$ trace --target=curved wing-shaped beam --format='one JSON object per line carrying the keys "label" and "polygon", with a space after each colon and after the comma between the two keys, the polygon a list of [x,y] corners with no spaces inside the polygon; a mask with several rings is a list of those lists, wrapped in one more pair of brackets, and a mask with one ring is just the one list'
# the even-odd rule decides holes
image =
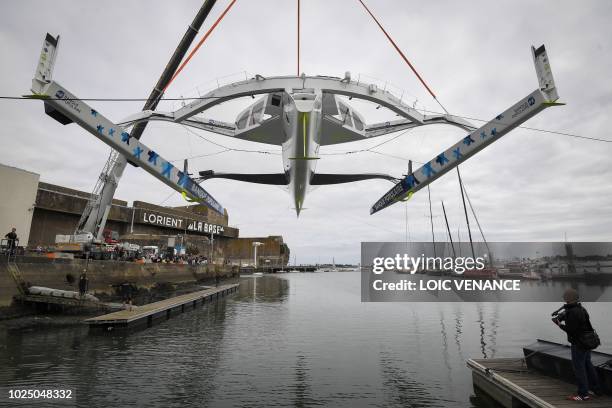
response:
{"label": "curved wing-shaped beam", "polygon": [[[212,91],[174,112],[160,112],[150,111],[140,112],[120,122],[124,126],[150,120],[170,121],[232,137],[269,144],[283,144],[279,127],[280,105],[277,113],[269,110],[275,107],[274,99],[284,92],[291,93],[306,90],[321,90],[324,96],[324,116],[321,145],[326,145],[356,141],[387,134],[427,124],[449,124],[470,131],[476,128],[472,124],[460,118],[450,115],[425,115],[405,104],[398,98],[386,90],[381,90],[375,85],[326,76],[304,77],[283,76],[267,78],[257,75],[255,78],[223,86]],[[267,95],[238,115],[237,121],[233,124],[201,117],[200,113],[229,100],[261,94]],[[364,122],[364,118],[346,103],[337,99],[334,95],[342,95],[375,103],[392,111],[404,119],[368,125]],[[254,121],[254,110],[259,105],[265,106],[265,112],[273,117],[263,120],[262,111],[258,110],[259,117]],[[243,122],[250,123],[245,129]]]}
{"label": "curved wing-shaped beam", "polygon": [[343,95],[376,103],[393,111],[403,117],[421,123],[425,118],[420,112],[405,104],[398,98],[386,90],[381,90],[375,85],[346,80],[334,77],[321,76],[307,77],[285,76],[265,78],[259,75],[254,78],[220,87],[210,92],[176,111],[175,120],[180,122],[199,113],[209,109],[214,106],[232,99],[248,96],[286,91],[290,93],[295,90],[314,89],[319,89],[324,93]]}
{"label": "curved wing-shaped beam", "polygon": [[[236,124],[224,122],[202,117],[195,116],[182,121],[180,124],[239,139],[268,144],[280,145],[285,141],[280,124],[279,116],[275,116],[267,119],[262,120],[245,129],[239,129]],[[131,126],[144,121],[163,121],[176,123],[173,112],[163,112],[143,111],[122,120],[120,124],[125,127]]]}
{"label": "curved wing-shaped beam", "polygon": [[[149,111],[139,112],[121,121],[120,125],[129,126],[143,121],[158,120],[174,122],[223,135],[256,142],[279,145],[284,142],[280,126],[280,92],[294,92],[297,88],[290,88],[296,78],[305,84],[309,78],[293,77],[280,77],[269,79],[255,79],[225,86],[213,91],[192,104],[175,112],[163,112]],[[387,91],[379,91],[371,85],[355,84],[335,78],[323,77],[314,77],[317,81],[309,84],[320,86],[325,85],[322,131],[320,143],[322,146],[363,140],[429,124],[446,124],[456,126],[468,131],[475,129],[473,125],[461,118],[450,115],[424,115],[404,104]],[[260,92],[267,92],[265,96],[239,114],[234,124],[202,117],[198,113],[224,101],[248,95],[252,96]],[[346,102],[338,100],[333,92],[377,103],[397,112],[403,119],[372,124],[366,124],[365,119]],[[261,82],[270,81],[273,87],[262,87]],[[182,111],[190,106],[191,112],[188,116]],[[275,87],[282,84],[288,86],[284,90]],[[263,119],[263,111],[272,117]],[[364,95],[364,87],[369,95]]]}
{"label": "curved wing-shaped beam", "polygon": [[[235,136],[236,132],[236,125],[234,124],[201,117],[193,117],[180,122],[184,125],[205,130],[227,136]],[[125,127],[131,126],[141,122],[150,121],[159,121],[176,122],[175,117],[173,112],[167,112],[146,110],[146,111],[139,112],[124,119],[120,122],[118,124]]]}
{"label": "curved wing-shaped beam", "polygon": [[[172,113],[173,120],[178,123],[183,121],[224,102],[237,98],[256,95],[298,91],[308,89],[320,89],[323,93],[341,95],[368,101],[387,108],[405,118],[417,123],[422,123],[428,119],[427,115],[422,114],[413,108],[405,104],[398,98],[388,91],[379,89],[376,85],[346,80],[334,77],[321,76],[307,77],[284,76],[267,78],[258,75],[251,79],[234,83],[217,88],[185,106]],[[137,121],[160,119],[155,117],[156,112],[149,111],[137,114]],[[135,120],[131,116],[128,120]]]}
{"label": "curved wing-shaped beam", "polygon": [[467,131],[471,131],[476,128],[468,122],[450,115],[430,116],[426,116],[422,123],[415,122],[408,119],[403,119],[372,124],[363,126],[361,131],[354,125],[347,124],[345,120],[339,119],[333,116],[325,115],[323,119],[321,142],[322,146],[349,142],[363,140],[417,127],[422,126],[436,124],[446,124],[455,126]]}
{"label": "curved wing-shaped beam", "polygon": [[415,124],[414,122],[404,119],[377,123],[366,126],[365,133],[365,138],[374,137],[409,129],[420,125],[441,124],[446,124],[456,126],[469,132],[477,128],[461,118],[450,115],[442,115],[430,116],[426,115],[422,124]]}
{"label": "curved wing-shaped beam", "polygon": [[[235,123],[229,123],[208,118],[197,115],[183,120],[180,124],[243,140],[275,145],[282,145],[285,141],[280,116],[281,111],[279,94],[268,94],[244,110],[238,115]],[[176,123],[175,112],[163,112],[150,111],[139,112],[124,119],[119,123],[127,127],[145,121],[166,121]]]}

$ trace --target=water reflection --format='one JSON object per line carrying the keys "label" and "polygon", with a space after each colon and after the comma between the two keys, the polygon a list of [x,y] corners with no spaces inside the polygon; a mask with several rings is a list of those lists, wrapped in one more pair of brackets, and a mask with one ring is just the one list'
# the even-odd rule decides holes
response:
{"label": "water reflection", "polygon": [[482,303],[477,303],[476,306],[477,308],[478,318],[480,341],[480,349],[482,358],[488,358],[486,350],[487,345],[485,339],[485,325],[483,315]]}
{"label": "water reflection", "polygon": [[493,306],[493,315],[490,321],[491,330],[488,338],[489,340],[489,348],[491,352],[491,358],[495,357],[497,349],[497,336],[499,317],[499,311],[500,303],[493,303],[492,308]]}
{"label": "water reflection", "polygon": [[308,363],[305,356],[301,354],[298,354],[294,369],[295,370],[294,383],[293,389],[294,393],[293,406],[300,408],[315,405],[322,405],[312,398],[311,385],[311,379],[310,379]]}
{"label": "water reflection", "polygon": [[384,388],[385,401],[383,406],[411,407],[415,408],[424,407],[444,407],[447,403],[452,402],[439,397],[437,392],[440,388],[439,384],[435,382],[430,382],[425,385],[419,381],[420,376],[418,372],[409,372],[404,367],[403,360],[387,351],[380,352],[380,363],[382,371],[382,384]]}
{"label": "water reflection", "polygon": [[[361,303],[360,298],[360,275],[356,273],[321,273],[241,278],[241,288],[236,294],[148,329],[128,335],[92,336],[81,326],[61,329],[9,330],[0,323],[0,384],[12,386],[63,386],[77,390],[78,406],[124,406],[132,404],[155,407],[182,406],[280,406],[316,406],[443,407],[490,406],[480,398],[474,397],[470,373],[465,364],[466,357],[521,356],[521,346],[540,338],[563,342],[565,337],[549,320],[549,312],[560,306],[522,303]],[[587,309],[602,338],[612,337],[612,327],[605,304],[589,304]],[[605,343],[601,351],[610,352]]]}
{"label": "water reflection", "polygon": [[443,350],[442,348],[442,353],[444,360],[445,365],[449,370],[448,374],[450,375],[451,365],[450,367],[449,358],[448,342],[445,323],[445,319],[443,310],[439,310],[439,318],[441,329],[440,333],[441,335]]}
{"label": "water reflection", "polygon": [[262,276],[250,275],[252,276],[246,275],[240,279],[239,284],[240,282],[239,290],[236,299],[242,301],[280,302],[284,302],[289,294],[289,282],[285,279],[280,279],[275,276],[266,275]]}
{"label": "water reflection", "polygon": [[457,351],[461,359],[465,360],[462,349],[461,344],[461,340],[463,320],[463,314],[460,308],[459,304],[454,304],[454,308],[455,334],[454,339],[455,337],[455,343],[457,347]]}

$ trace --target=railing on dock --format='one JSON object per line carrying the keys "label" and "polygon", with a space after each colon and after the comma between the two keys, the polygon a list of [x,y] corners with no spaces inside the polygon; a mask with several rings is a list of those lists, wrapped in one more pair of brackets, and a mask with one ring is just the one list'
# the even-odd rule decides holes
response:
{"label": "railing on dock", "polygon": [[16,262],[16,250],[9,250],[6,255],[7,265],[7,269],[12,278],[16,285],[18,290],[21,295],[25,295],[27,291],[26,288],[26,284],[21,274],[21,272]]}

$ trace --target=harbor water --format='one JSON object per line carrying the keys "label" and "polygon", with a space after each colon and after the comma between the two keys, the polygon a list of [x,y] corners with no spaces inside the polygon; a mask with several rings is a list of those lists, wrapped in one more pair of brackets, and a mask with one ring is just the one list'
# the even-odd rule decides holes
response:
{"label": "harbor water", "polygon": [[[539,338],[565,343],[565,336],[550,320],[550,314],[560,303],[361,303],[360,298],[360,274],[355,272],[329,272],[325,273],[293,273],[241,278],[239,293],[148,329],[129,334],[91,335],[85,325],[18,329],[0,323],[0,383],[3,388],[61,388],[74,390],[76,407],[117,407],[130,405],[168,407],[249,407],[322,406],[345,407],[369,406],[382,407],[482,407],[491,405],[474,395],[470,371],[465,364],[467,358],[521,357],[523,347]],[[611,352],[612,327],[608,303],[585,304],[604,343],[600,351]],[[25,406],[35,406],[30,400]]]}

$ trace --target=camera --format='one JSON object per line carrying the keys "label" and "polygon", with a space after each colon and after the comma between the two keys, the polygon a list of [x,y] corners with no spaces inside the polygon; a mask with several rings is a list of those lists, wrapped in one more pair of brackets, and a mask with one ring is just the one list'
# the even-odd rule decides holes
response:
{"label": "camera", "polygon": [[560,308],[551,313],[552,319],[553,322],[557,324],[560,322],[558,321],[564,320],[564,317],[566,313],[564,306],[561,306]]}

